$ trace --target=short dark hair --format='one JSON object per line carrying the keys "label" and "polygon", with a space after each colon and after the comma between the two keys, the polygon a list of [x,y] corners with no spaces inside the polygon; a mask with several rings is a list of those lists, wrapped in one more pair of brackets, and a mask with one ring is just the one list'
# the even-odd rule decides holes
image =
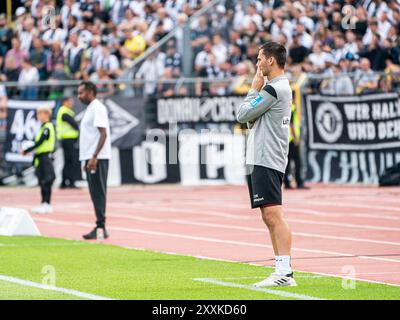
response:
{"label": "short dark hair", "polygon": [[271,57],[271,56],[275,58],[279,67],[282,69],[285,67],[286,60],[287,54],[286,48],[282,45],[276,42],[270,41],[267,42],[261,46],[262,53],[267,57]]}
{"label": "short dark hair", "polygon": [[84,86],[85,90],[93,93],[95,97],[97,94],[97,88],[95,84],[93,82],[89,81],[82,81],[79,86]]}
{"label": "short dark hair", "polygon": [[71,99],[73,99],[73,97],[71,96],[65,96],[67,97],[63,97],[61,101],[62,105],[63,104],[67,101]]}

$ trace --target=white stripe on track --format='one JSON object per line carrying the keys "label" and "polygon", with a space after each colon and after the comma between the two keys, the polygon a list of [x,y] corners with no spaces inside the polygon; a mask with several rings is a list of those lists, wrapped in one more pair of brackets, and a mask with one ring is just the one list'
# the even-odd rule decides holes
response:
{"label": "white stripe on track", "polygon": [[[339,217],[343,217],[347,218],[358,217],[375,219],[382,220],[396,220],[396,221],[400,220],[399,216],[375,214],[359,213],[361,212],[341,213],[330,212],[319,210],[305,209],[297,207],[291,207],[287,206],[283,208],[285,212],[292,212],[315,216],[332,217],[334,218]],[[334,204],[331,205],[334,206]]]}
{"label": "white stripe on track", "polygon": [[365,205],[357,203],[348,203],[334,202],[315,200],[307,200],[307,204],[313,204],[321,206],[333,206],[340,207],[353,208],[372,209],[388,211],[393,211],[400,212],[400,208],[396,206],[389,206],[369,205]]}
{"label": "white stripe on track", "polygon": [[[312,220],[298,219],[287,218],[286,220],[290,222],[302,223],[303,224],[336,226],[345,228],[358,229],[362,229],[384,231],[400,231],[400,228],[369,225],[359,224],[353,224],[337,222],[323,221]],[[197,213],[197,215],[201,215],[217,217],[231,218],[237,220],[251,220],[255,219],[251,216],[247,216],[241,215],[211,212],[203,213]],[[160,222],[164,219],[154,218],[148,218],[135,215],[117,214],[111,214],[110,216],[114,217],[123,218],[147,222]],[[299,212],[304,213],[309,210],[286,208],[285,211],[288,212]],[[154,211],[165,211],[172,212],[175,210],[170,208],[166,210],[162,208],[154,208],[153,212]],[[195,213],[197,212],[193,210],[189,210],[189,211],[180,208],[179,212],[184,212]],[[324,216],[340,217],[340,215],[335,215],[335,216],[323,213],[320,215],[326,217]],[[391,220],[396,220],[400,219],[397,217],[393,217],[396,219],[391,219],[391,217],[387,218]],[[121,207],[128,208],[127,206],[123,205],[117,207]],[[88,212],[87,214],[92,214],[92,212]],[[132,210],[132,206],[128,209]],[[83,213],[78,213],[79,216]]]}
{"label": "white stripe on track", "polygon": [[327,300],[321,298],[305,295],[290,292],[270,289],[254,287],[254,286],[222,281],[217,279],[209,278],[194,278],[193,280],[201,282],[208,283],[221,286],[237,288],[266,293],[273,295],[289,298],[304,300]]}
{"label": "white stripe on track", "polygon": [[[184,225],[190,225],[210,227],[215,228],[228,229],[239,230],[264,233],[268,230],[261,228],[248,227],[242,226],[226,225],[214,223],[199,222],[183,220],[175,219],[169,220],[164,221],[166,222],[171,222]],[[328,239],[348,241],[361,242],[380,244],[389,245],[400,246],[400,242],[393,242],[377,240],[356,238],[350,237],[344,237],[334,236],[319,234],[299,232],[292,232],[293,236],[294,235],[306,237]]]}
{"label": "white stripe on track", "polygon": [[[109,226],[108,229],[111,230],[149,235],[170,237],[175,238],[184,239],[207,242],[228,244],[252,247],[264,248],[268,248],[273,249],[272,245],[263,244],[259,243],[247,242],[232,240],[228,240],[206,237],[186,235],[187,234],[181,234],[164,232],[147,230],[134,228],[114,227]],[[356,258],[382,261],[400,263],[400,260],[391,259],[378,257],[373,257],[357,255],[346,253],[322,250],[299,248],[293,247],[292,250],[295,251],[312,253],[325,254],[335,256],[346,256],[350,258]],[[45,222],[52,224],[57,224],[72,225],[86,227],[92,227],[92,224],[87,223],[83,223],[77,222],[73,223],[65,221],[59,221],[51,219],[45,219],[37,218],[34,220],[41,222]]]}
{"label": "white stripe on track", "polygon": [[3,281],[18,284],[24,286],[36,288],[46,290],[64,293],[65,294],[72,295],[81,298],[92,300],[113,300],[113,299],[105,297],[92,294],[70,289],[42,284],[34,282],[13,277],[4,275],[0,275],[0,281]]}
{"label": "white stripe on track", "polygon": [[347,228],[360,229],[374,230],[385,231],[394,231],[399,232],[400,228],[390,227],[376,226],[357,224],[342,223],[323,221],[306,220],[300,219],[286,218],[287,221],[305,224],[324,225],[331,226],[335,226]]}
{"label": "white stripe on track", "polygon": [[[204,255],[192,255],[169,251],[158,251],[152,248],[152,251],[168,254],[172,254],[182,256],[190,256],[195,257],[199,259],[204,259],[216,261],[220,261],[236,263],[242,263],[255,266],[266,266],[260,263],[242,262],[237,260],[231,259],[226,259],[206,256]],[[392,286],[400,287],[400,284],[393,283],[361,278],[352,278],[346,277],[346,279],[350,279],[363,282],[374,283]],[[336,274],[332,273],[327,273],[305,270],[295,270],[293,271],[304,272],[313,273],[313,274],[343,279],[343,275]],[[74,223],[63,221],[65,222],[57,223],[63,225],[83,227],[92,227],[92,224],[84,223]],[[38,221],[51,224],[54,224],[55,220],[49,219],[40,219],[39,217]],[[140,248],[136,247],[132,247],[122,246],[128,249],[143,250],[150,250],[146,247]],[[353,257],[357,258],[357,256],[346,254],[341,255]],[[400,262],[396,260],[395,262]]]}

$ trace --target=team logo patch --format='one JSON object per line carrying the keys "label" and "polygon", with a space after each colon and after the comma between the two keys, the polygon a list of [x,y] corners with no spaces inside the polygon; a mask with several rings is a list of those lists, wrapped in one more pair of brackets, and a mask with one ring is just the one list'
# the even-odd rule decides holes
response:
{"label": "team logo patch", "polygon": [[251,106],[254,107],[255,107],[262,101],[263,97],[259,94],[257,97],[250,101]]}
{"label": "team logo patch", "polygon": [[281,127],[283,128],[288,127],[290,122],[290,118],[288,117],[283,117],[282,121],[282,125]]}

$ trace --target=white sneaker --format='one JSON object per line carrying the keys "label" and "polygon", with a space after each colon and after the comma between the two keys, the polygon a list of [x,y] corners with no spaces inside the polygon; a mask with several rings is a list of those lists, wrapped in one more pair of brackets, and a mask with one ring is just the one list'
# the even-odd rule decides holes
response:
{"label": "white sneaker", "polygon": [[46,203],[42,203],[40,206],[33,209],[32,208],[32,213],[39,214],[49,214],[53,212],[53,210],[50,204]]}
{"label": "white sneaker", "polygon": [[262,281],[254,284],[253,286],[258,287],[269,287],[288,286],[297,286],[297,285],[293,277],[293,272],[289,275],[281,275],[275,272],[274,271],[269,277]]}

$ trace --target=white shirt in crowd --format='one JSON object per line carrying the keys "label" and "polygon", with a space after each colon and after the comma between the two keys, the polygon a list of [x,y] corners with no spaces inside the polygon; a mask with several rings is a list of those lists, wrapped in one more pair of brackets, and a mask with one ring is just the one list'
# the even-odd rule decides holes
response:
{"label": "white shirt in crowd", "polygon": [[20,73],[18,81],[19,85],[24,85],[37,82],[39,81],[39,73],[37,68],[32,66],[31,68],[27,69],[23,68]]}
{"label": "white shirt in crowd", "polygon": [[53,29],[49,29],[43,33],[42,38],[42,40],[51,44],[58,42],[64,43],[67,38],[68,35],[66,30],[59,28],[58,28],[54,30]]}
{"label": "white shirt in crowd", "polygon": [[311,53],[308,57],[309,61],[312,63],[313,67],[320,68],[322,69],[325,68],[325,64],[328,62],[334,62],[334,58],[333,58],[332,54],[325,52],[322,52],[318,53]]}
{"label": "white shirt in crowd", "polygon": [[210,54],[205,51],[200,51],[196,56],[195,61],[195,65],[197,68],[201,68],[208,67],[210,64]]}
{"label": "white shirt in crowd", "polygon": [[7,94],[6,89],[4,85],[0,85],[0,98],[7,97]]}
{"label": "white shirt in crowd", "polygon": [[106,57],[101,54],[97,59],[95,64],[95,68],[97,71],[101,68],[102,68],[108,71],[114,71],[118,69],[120,65],[118,59],[115,55],[111,54]]}
{"label": "white shirt in crowd", "polygon": [[100,137],[100,133],[98,128],[106,128],[107,137],[105,143],[98,156],[98,160],[111,158],[111,141],[110,128],[107,107],[97,99],[95,99],[88,105],[80,125],[79,149],[80,156],[79,154],[80,161],[90,160],[93,156],[96,150]]}
{"label": "white shirt in crowd", "polygon": [[212,52],[216,58],[216,61],[218,65],[226,62],[228,55],[228,49],[226,45],[222,43],[215,45],[212,48]]}
{"label": "white shirt in crowd", "polygon": [[136,75],[136,79],[143,79],[147,81],[144,86],[144,90],[146,94],[154,94],[157,87],[157,80],[163,75],[164,71],[164,64],[162,58],[156,57],[158,58],[146,59],[145,61],[141,66],[138,71]]}

